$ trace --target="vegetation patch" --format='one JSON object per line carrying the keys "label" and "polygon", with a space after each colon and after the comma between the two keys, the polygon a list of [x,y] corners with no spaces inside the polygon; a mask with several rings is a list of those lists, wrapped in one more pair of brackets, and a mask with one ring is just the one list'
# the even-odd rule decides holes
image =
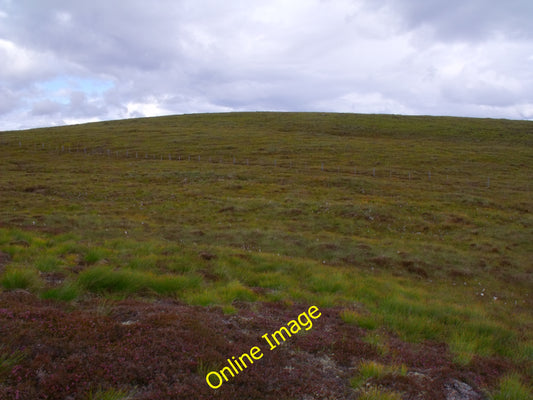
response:
{"label": "vegetation patch", "polygon": [[533,396],[533,391],[529,388],[525,386],[518,375],[514,374],[502,378],[498,391],[490,398],[493,400],[522,400],[531,399]]}
{"label": "vegetation patch", "polygon": [[34,289],[38,288],[40,284],[39,275],[35,270],[22,268],[11,268],[6,270],[0,278],[0,284],[3,288],[8,290],[19,289]]}

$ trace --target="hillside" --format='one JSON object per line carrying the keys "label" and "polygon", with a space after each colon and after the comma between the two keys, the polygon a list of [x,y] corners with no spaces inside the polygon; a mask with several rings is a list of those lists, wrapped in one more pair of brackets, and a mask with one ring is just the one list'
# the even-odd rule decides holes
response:
{"label": "hillside", "polygon": [[[491,392],[497,398],[513,390],[528,398],[533,380],[533,216],[533,122],[442,117],[305,113],[232,113],[149,118],[0,133],[0,398],[97,399],[217,398],[298,399],[312,398],[423,399],[450,398],[456,392],[476,398]],[[257,346],[265,355],[216,389],[207,386],[206,374],[225,368],[230,360]],[[293,319],[303,328],[270,352],[262,336],[276,331]],[[314,305],[321,314],[308,330],[297,317]]]}

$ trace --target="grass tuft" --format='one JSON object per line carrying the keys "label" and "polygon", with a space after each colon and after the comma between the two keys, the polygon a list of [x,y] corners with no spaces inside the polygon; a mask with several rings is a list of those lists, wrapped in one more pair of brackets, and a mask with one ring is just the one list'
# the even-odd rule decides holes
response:
{"label": "grass tuft", "polygon": [[0,279],[0,284],[3,288],[8,290],[19,289],[37,289],[40,285],[40,281],[39,277],[38,272],[32,269],[13,268],[6,271]]}
{"label": "grass tuft", "polygon": [[363,389],[358,399],[361,400],[401,400],[402,398],[401,394],[397,392],[385,391],[375,387],[371,387]]}
{"label": "grass tuft", "polygon": [[105,293],[103,292],[132,294],[138,292],[153,292],[160,295],[180,295],[183,291],[199,287],[201,280],[200,276],[192,275],[157,275],[151,272],[137,271],[126,269],[113,269],[110,267],[100,266],[87,269],[81,273],[78,278],[78,284],[82,287],[90,291],[97,293]]}
{"label": "grass tuft", "polygon": [[35,266],[39,271],[44,272],[51,272],[58,271],[59,269],[60,263],[58,259],[56,257],[47,255],[42,257],[41,257],[35,262]]}
{"label": "grass tuft", "polygon": [[499,389],[491,398],[493,400],[529,400],[533,398],[533,393],[531,389],[522,384],[519,376],[515,374],[504,377],[501,381]]}
{"label": "grass tuft", "polygon": [[74,282],[68,282],[59,287],[50,289],[45,291],[41,294],[41,298],[45,299],[49,299],[63,301],[67,302],[72,301],[78,298],[81,294],[81,290],[79,286]]}
{"label": "grass tuft", "polygon": [[26,357],[25,353],[21,351],[17,351],[10,353],[4,351],[4,345],[0,345],[0,377],[10,372],[12,368],[22,361]]}
{"label": "grass tuft", "polygon": [[369,332],[363,339],[363,341],[375,347],[380,355],[382,356],[386,355],[389,351],[389,347],[386,340],[383,336],[376,332]]}
{"label": "grass tuft", "polygon": [[350,380],[351,387],[358,388],[360,387],[371,378],[377,379],[381,378],[387,375],[394,375],[405,376],[407,373],[407,367],[403,365],[399,366],[395,366],[393,365],[389,366],[373,361],[363,361],[360,365],[358,370],[358,374]]}
{"label": "grass tuft", "polygon": [[257,298],[253,291],[248,288],[238,281],[234,280],[225,285],[219,289],[220,296],[222,300],[226,303],[231,303],[235,301],[246,301],[250,302],[256,300]]}
{"label": "grass tuft", "polygon": [[87,250],[86,250],[83,255],[83,262],[87,265],[91,265],[95,264],[101,260],[105,257],[105,253],[103,250],[96,248],[91,248]]}
{"label": "grass tuft", "polygon": [[78,282],[80,286],[90,291],[98,293],[107,292],[120,292],[133,293],[141,288],[141,274],[130,271],[118,270],[114,270],[109,267],[94,267],[81,272],[78,278]]}
{"label": "grass tuft", "polygon": [[100,389],[95,392],[90,392],[85,398],[85,400],[127,400],[133,397],[133,393],[122,390],[112,388],[105,390]]}

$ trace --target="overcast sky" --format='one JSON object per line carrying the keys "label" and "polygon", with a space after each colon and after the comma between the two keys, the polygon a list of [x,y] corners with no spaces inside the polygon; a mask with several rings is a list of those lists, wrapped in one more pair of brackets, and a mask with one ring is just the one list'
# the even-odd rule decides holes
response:
{"label": "overcast sky", "polygon": [[522,119],[533,119],[533,0],[124,0],[0,0],[0,130],[145,116],[186,113],[265,110],[449,115]]}

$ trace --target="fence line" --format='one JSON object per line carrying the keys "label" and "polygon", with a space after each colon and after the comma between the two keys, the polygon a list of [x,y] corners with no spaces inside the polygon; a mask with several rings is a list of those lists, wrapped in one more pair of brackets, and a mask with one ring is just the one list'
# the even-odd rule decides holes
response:
{"label": "fence line", "polygon": [[[236,156],[231,156],[230,161],[226,162],[220,157],[206,156],[198,155],[194,158],[177,152],[159,153],[144,152],[144,159],[152,160],[201,163],[235,165],[244,165],[248,167],[267,167],[300,171],[319,170],[325,173],[333,173],[356,176],[364,176],[376,178],[383,178],[387,176],[386,172],[388,171],[388,178],[399,180],[405,179],[409,181],[415,180],[420,181],[426,180],[427,182],[434,183],[434,172],[428,170],[426,179],[422,178],[426,173],[410,170],[394,170],[389,167],[377,171],[375,167],[365,169],[360,166],[349,166],[332,168],[327,166],[325,162],[317,161],[317,165],[313,168],[307,161],[302,161],[302,168],[297,167],[298,163],[291,159],[285,160],[288,164],[281,163],[274,157],[271,162],[251,161],[247,158],[239,162]],[[58,154],[79,153],[83,150],[83,154],[87,156],[103,156],[126,159],[139,159],[139,150],[129,149],[112,151],[104,146],[88,147],[77,144],[74,150],[71,144],[58,146],[54,148],[44,143],[37,144],[33,142],[33,150],[38,151],[50,150]],[[467,186],[490,189],[494,187],[494,180],[489,176],[477,177],[477,182],[471,181]],[[515,189],[513,190],[530,192],[529,183],[524,190]],[[24,152],[23,143],[19,139],[18,146]],[[449,175],[445,174],[445,183],[449,182]]]}

